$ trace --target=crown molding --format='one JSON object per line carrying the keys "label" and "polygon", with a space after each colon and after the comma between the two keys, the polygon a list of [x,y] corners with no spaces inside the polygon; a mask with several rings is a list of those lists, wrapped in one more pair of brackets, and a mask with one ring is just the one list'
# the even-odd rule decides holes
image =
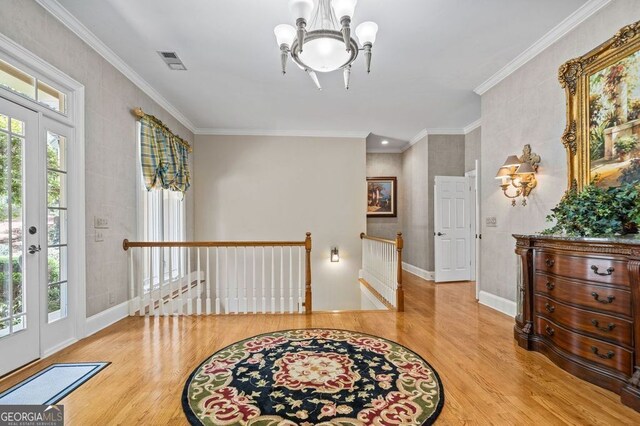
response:
{"label": "crown molding", "polygon": [[402,147],[398,148],[374,148],[368,149],[367,148],[366,153],[371,154],[398,154],[403,153],[406,149],[410,145],[406,144]]}
{"label": "crown molding", "polygon": [[431,135],[462,135],[466,134],[464,128],[431,128],[433,129],[428,129],[428,134]]}
{"label": "crown molding", "polygon": [[612,0],[589,0],[582,6],[556,26],[496,73],[473,90],[476,94],[482,95],[539,54],[604,7],[609,4]]}
{"label": "crown molding", "polygon": [[370,132],[346,131],[342,132],[338,131],[327,131],[315,130],[311,131],[299,130],[278,130],[256,129],[229,129],[207,128],[197,128],[194,132],[195,135],[226,136],[265,136],[288,137],[308,137],[331,138],[349,138],[366,139]]}
{"label": "crown molding", "polygon": [[463,131],[465,135],[468,134],[478,128],[481,127],[481,119],[479,119],[471,123],[464,127]]}
{"label": "crown molding", "polygon": [[419,132],[412,138],[410,139],[409,144],[406,148],[405,150],[427,136],[428,136],[429,132],[426,128],[424,129],[423,129]]}
{"label": "crown molding", "polygon": [[192,122],[155,89],[94,34],[83,24],[56,0],[35,0],[41,6],[99,54],[145,93],[160,106],[193,133],[195,133],[196,128]]}

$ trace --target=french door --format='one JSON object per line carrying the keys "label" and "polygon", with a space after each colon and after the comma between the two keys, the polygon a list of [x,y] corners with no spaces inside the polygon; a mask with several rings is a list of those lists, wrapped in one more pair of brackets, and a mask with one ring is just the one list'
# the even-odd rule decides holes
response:
{"label": "french door", "polygon": [[0,97],[0,366],[0,376],[41,357],[43,353],[63,344],[76,335],[72,315],[75,302],[68,275],[68,228],[69,224],[67,196],[68,156],[73,134],[72,128]]}
{"label": "french door", "polygon": [[0,376],[40,357],[40,271],[41,262],[39,206],[41,185],[37,182],[40,170],[39,159],[39,118],[37,113],[6,100],[0,97],[0,352],[2,360],[0,364]]}

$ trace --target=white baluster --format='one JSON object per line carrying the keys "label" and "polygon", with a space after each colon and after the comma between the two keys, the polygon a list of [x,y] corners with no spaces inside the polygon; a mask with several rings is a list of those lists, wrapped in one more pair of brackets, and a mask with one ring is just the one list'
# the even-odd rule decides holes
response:
{"label": "white baluster", "polygon": [[192,287],[191,270],[191,249],[187,248],[187,302],[187,306],[186,315],[193,315]]}
{"label": "white baluster", "polygon": [[178,268],[178,283],[177,306],[177,311],[176,315],[180,316],[183,315],[183,304],[184,306],[183,291],[184,290],[183,286],[185,270],[184,263],[184,247],[178,247],[178,259],[179,263]]}
{"label": "white baluster", "polygon": [[206,314],[209,315],[212,313],[211,298],[211,287],[210,264],[210,250],[208,246],[206,249],[206,279],[205,283],[206,289]]}
{"label": "white baluster", "polygon": [[293,314],[293,260],[292,253],[293,247],[290,246],[289,249],[289,312]]}
{"label": "white baluster", "polygon": [[263,245],[262,250],[262,269],[261,285],[262,293],[261,292],[262,300],[262,313],[266,313],[266,291],[265,270],[265,259],[266,255],[265,251],[265,247]]}
{"label": "white baluster", "polygon": [[169,275],[169,312],[166,312],[167,315],[175,315],[175,311],[174,300],[175,296],[174,292],[173,267],[173,249],[171,246],[169,249],[169,259],[168,263]]}
{"label": "white baluster", "polygon": [[236,315],[239,311],[239,281],[238,258],[238,252],[237,247],[234,247],[234,254],[235,288],[235,296],[234,300],[235,311]]}
{"label": "white baluster", "polygon": [[243,292],[242,311],[245,315],[247,313],[248,309],[247,285],[247,267],[246,263],[247,251],[247,247],[243,247]]}
{"label": "white baluster", "polygon": [[153,264],[153,246],[150,249],[150,277],[148,297],[147,306],[148,304],[147,315],[151,316],[154,312],[155,306],[153,300],[154,284],[153,275],[154,277]]}
{"label": "white baluster", "polygon": [[285,312],[284,303],[284,263],[283,265],[284,259],[284,248],[280,246],[280,313],[284,313]]}
{"label": "white baluster", "polygon": [[197,260],[196,265],[197,263],[196,280],[196,296],[197,294],[196,303],[196,315],[202,315],[202,292],[201,285],[202,277],[200,276],[201,272],[201,264],[200,247],[198,247],[196,251],[197,256]]}
{"label": "white baluster", "polygon": [[226,281],[225,285],[226,289],[225,302],[225,314],[229,314],[230,310],[229,303],[230,305],[230,297],[229,274],[229,264],[228,260],[229,254],[229,248],[225,246],[225,271]]}
{"label": "white baluster", "polygon": [[275,313],[275,258],[275,247],[272,247],[271,266],[271,313]]}
{"label": "white baluster", "polygon": [[303,299],[303,289],[302,274],[303,266],[302,247],[298,247],[298,264],[299,262],[298,269],[298,312],[301,313],[303,312],[303,305],[302,307]]}
{"label": "white baluster", "polygon": [[217,246],[215,250],[216,259],[216,263],[215,267],[216,271],[216,292],[215,297],[216,295],[215,304],[215,312],[216,314],[220,314],[220,298],[219,269],[219,249]]}
{"label": "white baluster", "polygon": [[133,251],[130,247],[128,251],[129,263],[129,316],[133,316],[135,312],[134,300],[135,296],[134,266],[133,257]]}
{"label": "white baluster", "polygon": [[257,312],[257,307],[256,286],[256,247],[253,247],[252,254],[252,285],[253,307],[253,313],[256,314]]}

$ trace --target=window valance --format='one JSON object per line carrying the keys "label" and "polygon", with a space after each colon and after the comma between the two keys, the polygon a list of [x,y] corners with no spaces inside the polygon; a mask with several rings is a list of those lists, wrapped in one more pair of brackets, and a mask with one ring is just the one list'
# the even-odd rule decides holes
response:
{"label": "window valance", "polygon": [[151,115],[145,114],[139,108],[133,111],[140,121],[140,145],[142,171],[144,182],[147,190],[162,189],[185,193],[190,186],[190,173],[188,159],[191,147],[188,143],[173,133],[158,119]]}

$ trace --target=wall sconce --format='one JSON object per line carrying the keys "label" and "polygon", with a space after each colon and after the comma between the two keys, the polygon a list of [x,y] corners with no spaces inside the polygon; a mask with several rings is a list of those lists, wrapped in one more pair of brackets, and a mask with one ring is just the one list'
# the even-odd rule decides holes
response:
{"label": "wall sconce", "polygon": [[339,255],[339,251],[337,247],[335,247],[331,249],[331,257],[330,255],[331,262],[339,262],[340,258]]}
{"label": "wall sconce", "polygon": [[[523,148],[523,153],[521,157],[514,155],[508,156],[504,163],[498,171],[496,178],[501,181],[500,186],[505,196],[511,200],[512,206],[516,206],[516,199],[522,195],[522,205],[526,207],[527,203],[526,198],[537,185],[536,174],[541,157],[531,151],[531,146],[527,143]],[[508,193],[512,186],[515,190],[514,194]]]}

